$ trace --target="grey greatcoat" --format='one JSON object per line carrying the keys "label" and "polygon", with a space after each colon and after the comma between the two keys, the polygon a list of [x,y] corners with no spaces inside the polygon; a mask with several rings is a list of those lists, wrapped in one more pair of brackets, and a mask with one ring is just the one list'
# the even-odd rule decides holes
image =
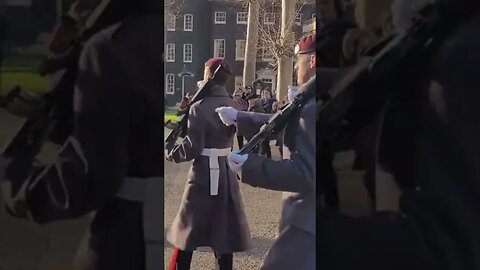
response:
{"label": "grey greatcoat", "polygon": [[[155,239],[145,237],[155,225],[145,221],[144,209],[147,201],[133,200],[118,196],[127,179],[134,179],[143,187],[149,183],[160,184],[163,176],[163,143],[160,139],[164,132],[158,121],[163,117],[163,79],[160,75],[163,71],[162,51],[163,38],[155,33],[164,22],[159,9],[151,14],[140,12],[129,15],[123,21],[105,29],[93,36],[85,45],[79,61],[74,100],[74,131],[64,145],[54,163],[47,166],[35,166],[28,170],[29,176],[25,182],[27,188],[17,205],[28,204],[30,216],[37,222],[44,223],[76,218],[95,212],[92,222],[80,248],[74,270],[147,270],[151,263],[150,248],[153,244],[158,248],[159,244],[147,240],[162,239],[162,226],[156,226]],[[148,185],[148,192],[156,192],[157,198],[162,196],[161,190],[149,189],[154,185]],[[153,264],[162,265],[164,260],[158,253]],[[156,216],[163,215],[160,204]],[[16,174],[7,179],[17,179]],[[22,176],[25,171],[18,171]]]}
{"label": "grey greatcoat", "polygon": [[204,245],[210,247],[218,254],[224,254],[248,250],[250,239],[250,234],[243,206],[242,199],[236,175],[229,168],[226,156],[219,157],[219,180],[218,195],[210,196],[210,182],[209,157],[201,155],[203,149],[212,148],[223,149],[232,147],[236,128],[224,126],[215,111],[217,107],[228,106],[239,108],[239,104],[230,97],[224,87],[214,86],[208,96],[191,106],[188,125],[188,133],[180,145],[166,145],[168,153],[166,159],[179,163],[193,160],[188,176],[179,211],[167,235],[167,240],[176,247],[182,250],[193,250]]}
{"label": "grey greatcoat", "polygon": [[[243,165],[241,175],[242,182],[257,187],[273,190],[283,191],[283,203],[281,219],[279,228],[280,234],[267,255],[261,270],[280,270],[284,269],[309,270],[315,270],[315,211],[316,199],[315,184],[316,180],[315,159],[316,140],[315,133],[315,100],[310,100],[301,112],[290,120],[285,129],[284,138],[283,161],[273,161],[265,157],[250,153],[247,160]],[[258,131],[262,124],[266,122],[271,115],[246,112],[239,112],[237,118],[239,133],[247,137]]]}

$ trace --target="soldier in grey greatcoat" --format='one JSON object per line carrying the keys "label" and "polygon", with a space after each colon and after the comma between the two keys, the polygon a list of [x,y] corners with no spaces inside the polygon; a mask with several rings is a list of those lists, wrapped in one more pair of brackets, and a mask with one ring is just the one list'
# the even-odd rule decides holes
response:
{"label": "soldier in grey greatcoat", "polygon": [[[78,252],[77,260],[73,269],[84,270],[142,270],[159,269],[163,264],[163,257],[159,255],[163,248],[162,208],[163,162],[163,142],[157,139],[163,135],[163,127],[157,123],[163,116],[162,79],[163,65],[162,55],[163,37],[156,32],[163,24],[163,4],[153,0],[129,1],[102,1],[104,9],[98,19],[108,26],[91,37],[86,43],[80,57],[73,101],[74,107],[73,132],[63,145],[58,157],[52,164],[44,165],[16,159],[10,162],[6,173],[0,172],[0,177],[7,211],[15,217],[29,219],[41,224],[81,217],[93,213],[93,219]],[[9,193],[17,183],[23,186],[17,193]]]}
{"label": "soldier in grey greatcoat", "polygon": [[[316,101],[312,98],[297,115],[291,118],[285,128],[284,139],[283,161],[274,161],[257,154],[239,155],[237,151],[232,152],[228,157],[230,166],[233,170],[241,174],[241,181],[253,186],[274,190],[283,191],[283,203],[281,219],[279,228],[280,235],[268,252],[261,269],[266,270],[284,270],[315,270],[315,224],[316,186],[315,151],[316,147],[315,126]],[[239,133],[246,136],[253,136],[271,115],[237,111],[233,108],[217,108],[221,120],[228,126],[236,123]],[[316,70],[315,39],[317,35],[313,34],[299,40],[295,51],[298,59],[296,69],[299,87],[310,79],[314,79]]]}
{"label": "soldier in grey greatcoat", "polygon": [[207,97],[191,105],[188,123],[188,133],[181,143],[174,145],[166,145],[167,155],[167,160],[178,163],[194,160],[189,172],[179,211],[171,226],[167,236],[168,241],[176,248],[171,263],[170,269],[189,269],[193,252],[197,247],[206,246],[213,248],[220,270],[232,269],[233,252],[247,251],[250,241],[250,234],[243,207],[242,198],[235,173],[229,168],[227,157],[231,150],[236,131],[234,127],[228,127],[223,124],[214,110],[222,106],[231,106],[238,109],[242,109],[238,102],[231,98],[225,87],[226,82],[231,75],[231,71],[226,63],[220,58],[213,58],[206,62],[204,80],[211,78],[214,70],[221,66],[214,79],[215,85],[210,89]]}

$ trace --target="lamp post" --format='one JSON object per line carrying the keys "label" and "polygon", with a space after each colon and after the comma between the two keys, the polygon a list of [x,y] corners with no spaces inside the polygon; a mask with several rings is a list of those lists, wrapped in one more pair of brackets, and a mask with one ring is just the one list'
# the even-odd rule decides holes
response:
{"label": "lamp post", "polygon": [[185,97],[185,77],[194,77],[194,74],[190,73],[192,72],[185,71],[185,65],[184,68],[182,72],[176,75],[182,78],[182,98]]}

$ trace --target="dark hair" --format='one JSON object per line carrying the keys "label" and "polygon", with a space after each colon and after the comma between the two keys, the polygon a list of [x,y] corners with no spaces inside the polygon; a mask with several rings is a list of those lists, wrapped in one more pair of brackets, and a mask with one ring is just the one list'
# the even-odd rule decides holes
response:
{"label": "dark hair", "polygon": [[231,76],[231,73],[227,70],[222,69],[224,68],[220,68],[217,72],[217,73],[214,79],[213,79],[218,85],[225,86],[227,83]]}

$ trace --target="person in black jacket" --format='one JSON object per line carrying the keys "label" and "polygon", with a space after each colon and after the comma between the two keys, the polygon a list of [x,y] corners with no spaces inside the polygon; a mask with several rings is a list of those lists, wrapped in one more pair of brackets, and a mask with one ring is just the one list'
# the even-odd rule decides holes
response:
{"label": "person in black jacket", "polygon": [[[265,113],[272,114],[273,112],[273,104],[276,100],[272,97],[272,95],[268,88],[267,88],[263,90],[262,89],[260,102],[263,110]],[[260,144],[259,147],[259,154],[267,156],[269,158],[271,158],[271,153],[270,140],[266,140]]]}

